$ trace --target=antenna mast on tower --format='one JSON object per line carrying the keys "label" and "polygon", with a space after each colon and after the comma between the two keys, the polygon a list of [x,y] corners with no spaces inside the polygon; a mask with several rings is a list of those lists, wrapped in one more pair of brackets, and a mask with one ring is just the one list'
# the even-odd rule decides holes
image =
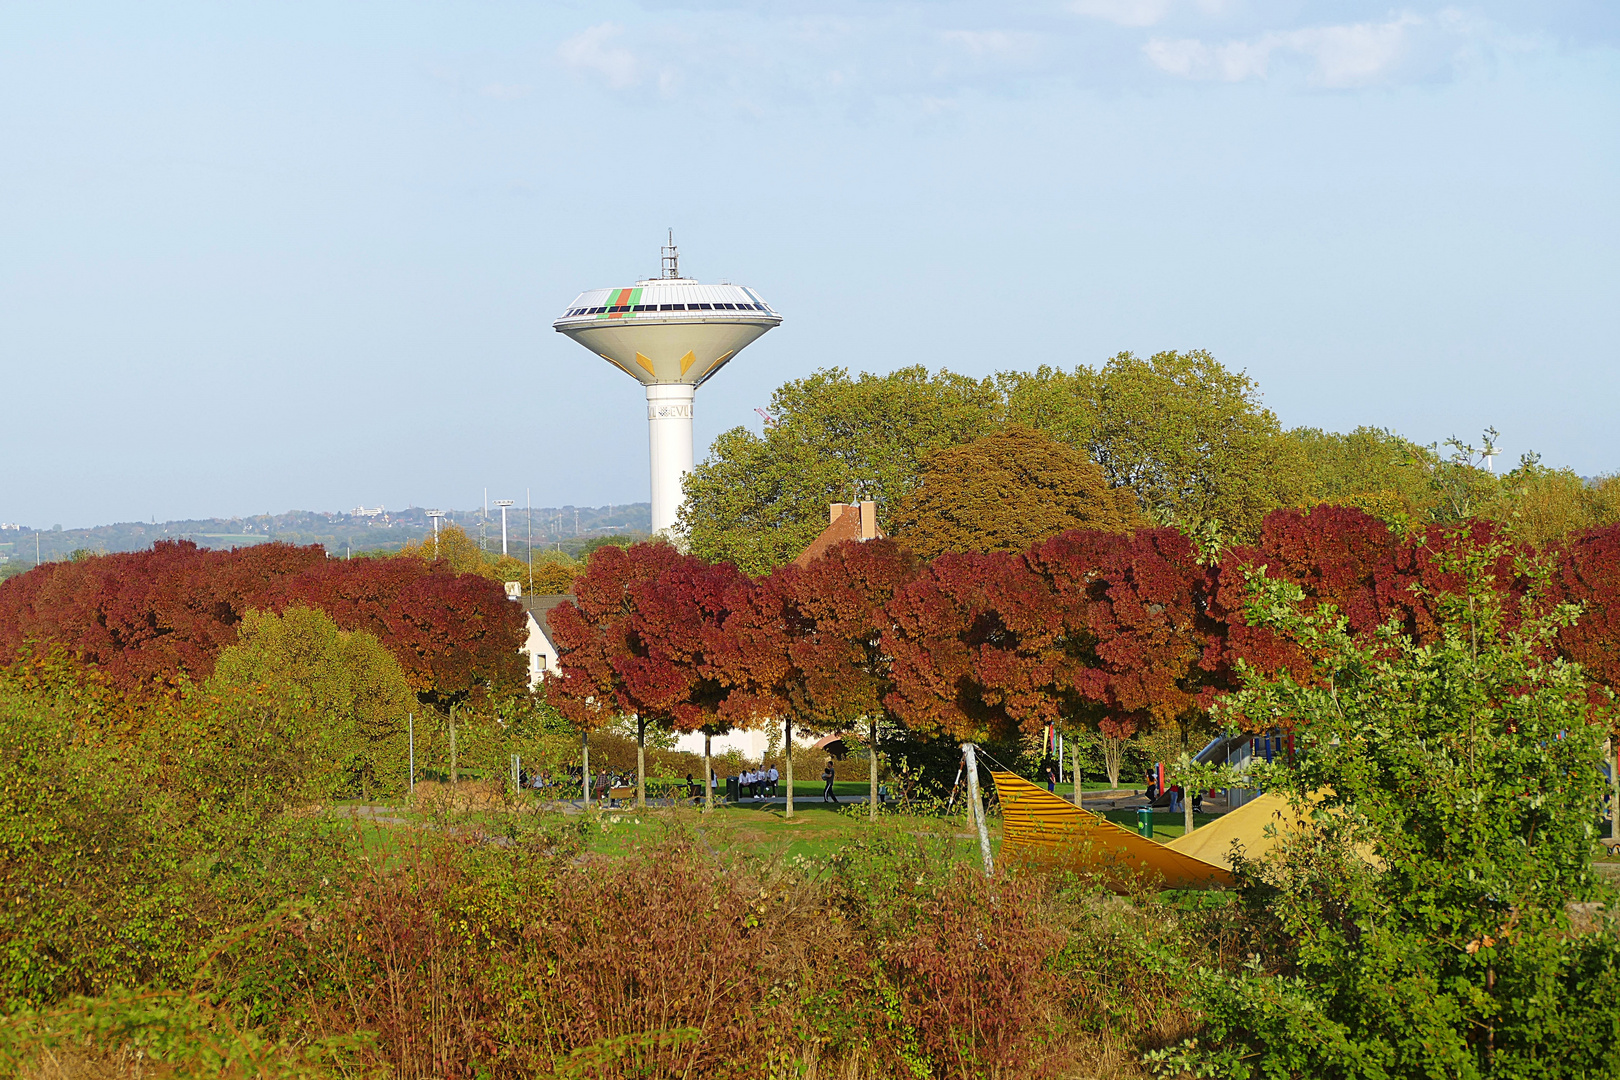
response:
{"label": "antenna mast on tower", "polygon": [[676,279],[680,278],[678,263],[678,250],[673,241],[673,232],[671,227],[668,234],[668,244],[661,249],[662,259],[662,279]]}

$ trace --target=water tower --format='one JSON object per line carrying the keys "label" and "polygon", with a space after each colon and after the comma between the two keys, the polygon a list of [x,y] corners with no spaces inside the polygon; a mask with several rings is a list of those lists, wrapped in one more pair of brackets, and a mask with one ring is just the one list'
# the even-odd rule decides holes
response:
{"label": "water tower", "polygon": [[645,385],[648,408],[651,468],[651,526],[654,533],[673,528],[682,499],[682,477],[692,469],[694,458],[692,428],[694,391],[732,360],[742,349],[783,320],[751,288],[728,284],[706,285],[681,276],[671,234],[670,244],[662,249],[662,277],[637,281],[631,287],[590,290],[579,295],[553,327]]}

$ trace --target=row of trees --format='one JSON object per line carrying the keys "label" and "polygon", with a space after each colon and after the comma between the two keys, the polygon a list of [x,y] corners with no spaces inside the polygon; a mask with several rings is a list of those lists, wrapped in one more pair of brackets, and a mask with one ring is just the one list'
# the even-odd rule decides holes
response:
{"label": "row of trees", "polygon": [[202,549],[188,541],[163,541],[146,550],[43,565],[0,584],[0,655],[13,656],[33,642],[61,646],[97,668],[116,690],[144,694],[171,692],[184,683],[200,684],[212,674],[221,651],[237,643],[251,611],[279,613],[298,606],[324,612],[339,630],[366,632],[387,647],[421,705],[440,710],[525,693],[528,673],[519,650],[524,640],[524,612],[507,599],[499,580],[456,571],[447,560],[415,557],[333,560],[318,546],[300,547],[271,543],[224,551]]}
{"label": "row of trees", "polygon": [[[1171,528],[1069,531],[1020,551],[948,552],[926,561],[893,540],[843,544],[803,569],[789,563],[757,576],[656,543],[598,552],[579,582],[577,606],[562,606],[551,616],[562,658],[560,677],[548,683],[549,699],[587,733],[629,713],[642,725],[711,733],[782,720],[804,731],[852,730],[894,721],[921,738],[1008,739],[1056,728],[1116,737],[1173,726],[1186,743],[1219,698],[1236,688],[1242,666],[1309,677],[1312,656],[1266,626],[1250,625],[1243,611],[1254,571],[1298,585],[1309,607],[1332,603],[1360,640],[1392,622],[1413,642],[1428,643],[1440,632],[1436,607],[1461,586],[1453,567],[1458,552],[1492,550],[1489,578],[1504,597],[1509,626],[1530,588],[1519,555],[1488,520],[1399,531],[1357,507],[1320,507],[1268,514],[1253,543],[1218,549]],[[1557,570],[1538,601],[1581,603],[1587,613],[1555,639],[1560,655],[1582,662],[1600,684],[1620,682],[1620,526],[1582,533],[1554,553]]]}
{"label": "row of trees", "polygon": [[[1258,385],[1202,351],[1138,357],[1125,352],[1094,369],[1005,372],[983,380],[911,366],[883,376],[829,369],[783,385],[772,398],[772,422],[761,436],[739,427],[722,433],[687,482],[681,527],[695,554],[761,574],[797,556],[824,527],[828,502],[876,499],[883,519],[915,534],[913,549],[930,553],[938,507],[916,497],[933,475],[936,487],[978,490],[980,507],[994,504],[992,477],[1005,497],[1039,505],[1047,493],[1069,498],[1095,486],[1076,464],[1085,465],[1130,503],[1120,511],[1194,531],[1215,521],[1239,541],[1254,542],[1268,512],[1325,503],[1358,506],[1393,524],[1455,523],[1479,515],[1500,522],[1517,541],[1542,545],[1579,530],[1620,521],[1620,482],[1587,483],[1570,471],[1545,468],[1532,454],[1504,475],[1482,467],[1496,437],[1489,431],[1480,446],[1416,444],[1384,429],[1360,428],[1346,435],[1305,428],[1286,430],[1261,402]],[[966,449],[986,434],[1013,428],[1038,432],[1043,445],[1010,460],[995,443]],[[1068,527],[1109,527],[1085,521]]]}

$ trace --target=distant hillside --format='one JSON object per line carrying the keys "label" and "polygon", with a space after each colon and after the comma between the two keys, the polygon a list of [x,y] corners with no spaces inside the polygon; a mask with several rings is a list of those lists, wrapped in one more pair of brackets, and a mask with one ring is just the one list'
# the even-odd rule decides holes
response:
{"label": "distant hillside", "polygon": [[[405,542],[431,535],[432,525],[423,508],[415,507],[402,510],[369,510],[359,513],[292,511],[283,514],[146,523],[130,522],[73,530],[40,530],[0,523],[0,576],[33,566],[38,562],[65,560],[78,550],[105,553],[140,550],[161,539],[188,539],[203,547],[228,548],[275,540],[297,545],[320,544],[335,555],[402,548]],[[649,503],[593,507],[512,508],[508,510],[508,551],[520,558],[527,558],[531,526],[534,550],[560,549],[571,554],[592,537],[607,535],[645,536],[651,523]],[[472,537],[481,538],[487,550],[500,551],[500,511],[492,508],[486,519],[483,510],[447,511],[443,522],[457,524]]]}

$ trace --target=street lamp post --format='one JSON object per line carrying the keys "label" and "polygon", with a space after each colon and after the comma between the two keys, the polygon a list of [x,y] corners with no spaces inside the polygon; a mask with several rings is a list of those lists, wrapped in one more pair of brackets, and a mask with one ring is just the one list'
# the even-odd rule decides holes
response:
{"label": "street lamp post", "polygon": [[507,509],[515,504],[513,499],[500,499],[495,501],[501,512],[502,534],[502,556],[508,555]]}
{"label": "street lamp post", "polygon": [[445,516],[445,511],[436,509],[430,509],[425,513],[433,521],[434,554],[436,559],[439,554],[439,527],[440,519]]}

